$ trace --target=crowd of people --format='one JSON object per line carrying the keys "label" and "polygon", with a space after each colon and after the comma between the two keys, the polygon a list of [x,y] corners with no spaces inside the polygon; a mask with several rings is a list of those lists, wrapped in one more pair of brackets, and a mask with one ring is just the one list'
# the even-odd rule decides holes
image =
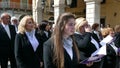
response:
{"label": "crowd of people", "polygon": [[[54,27],[52,27],[52,25],[49,21],[45,20],[42,20],[40,24],[39,24],[34,21],[32,16],[28,15],[24,16],[20,21],[16,16],[11,17],[10,14],[5,12],[6,13],[2,13],[0,19],[1,19],[0,24],[0,67],[3,68],[7,68],[9,60],[11,68],[120,68],[120,25],[116,25],[115,27],[107,27],[100,29],[100,24],[98,23],[94,23],[93,25],[89,25],[89,22],[83,17],[76,18],[74,14],[67,12],[68,13],[63,13],[60,15],[55,23]],[[103,56],[103,57],[96,60],[90,61],[88,59],[94,55],[92,54],[95,52],[105,46],[106,48],[102,51],[107,53]],[[106,40],[106,42],[104,45],[100,42],[107,38],[110,40]],[[86,64],[81,62],[87,59]],[[93,56],[97,56],[103,55],[101,54],[97,54]]]}

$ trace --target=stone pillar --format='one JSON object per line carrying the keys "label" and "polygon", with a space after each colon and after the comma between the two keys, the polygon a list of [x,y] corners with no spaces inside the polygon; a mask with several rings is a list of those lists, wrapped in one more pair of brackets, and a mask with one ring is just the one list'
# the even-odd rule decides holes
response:
{"label": "stone pillar", "polygon": [[42,14],[43,9],[42,11],[42,7],[41,2],[42,4],[41,0],[32,0],[33,12],[33,18],[36,23],[41,23],[41,22],[43,18],[43,14],[42,16],[43,12]]}
{"label": "stone pillar", "polygon": [[57,19],[60,14],[65,12],[65,0],[54,0],[54,23],[55,21],[55,24]]}
{"label": "stone pillar", "polygon": [[99,23],[100,25],[100,4],[102,0],[84,0],[86,3],[86,18],[88,21],[91,26],[93,23]]}

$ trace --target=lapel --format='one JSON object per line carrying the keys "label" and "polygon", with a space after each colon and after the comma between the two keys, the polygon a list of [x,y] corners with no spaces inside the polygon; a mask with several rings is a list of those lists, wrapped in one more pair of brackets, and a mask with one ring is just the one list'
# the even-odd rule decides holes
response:
{"label": "lapel", "polygon": [[12,27],[9,25],[8,25],[10,33],[11,39],[13,38],[12,32],[14,31]]}
{"label": "lapel", "polygon": [[[31,50],[34,52],[36,52],[38,50],[36,49],[36,51],[34,51],[34,50],[33,48],[32,45],[29,40],[26,34],[24,34],[23,38],[25,42],[25,44],[27,47],[30,47]],[[40,42],[37,48],[39,47],[40,44]],[[36,37],[38,41],[38,38]],[[36,36],[36,35],[35,35]]]}
{"label": "lapel", "polygon": [[4,36],[5,36],[10,39],[6,31],[2,25],[1,23],[0,25],[0,30]]}

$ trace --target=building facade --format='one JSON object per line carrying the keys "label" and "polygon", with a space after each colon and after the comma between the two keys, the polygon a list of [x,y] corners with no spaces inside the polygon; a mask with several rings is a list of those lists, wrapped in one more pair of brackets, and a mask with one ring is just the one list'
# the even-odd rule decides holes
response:
{"label": "building facade", "polygon": [[[120,16],[120,10],[119,6],[120,4],[120,0],[71,0],[74,1],[70,4],[72,5],[67,5],[66,3],[67,0],[62,0],[64,1],[66,1],[63,3],[60,2],[61,0],[56,0],[58,1],[54,0],[47,0],[45,1],[50,2],[45,6],[45,7],[43,18],[48,20],[49,18],[53,17],[57,18],[55,17],[55,13],[57,15],[56,13],[63,12],[59,10],[65,10],[63,11],[66,12],[71,12],[77,16],[78,17],[86,17],[90,23],[92,21],[94,23],[100,23],[100,25],[106,26],[108,24],[112,25],[110,26],[113,27],[118,24],[120,24],[120,18],[119,20]],[[51,6],[51,4],[48,4],[52,2],[51,1],[54,1],[54,6]],[[53,10],[54,12],[53,12],[49,11],[50,8],[54,8],[54,10]],[[61,6],[63,7],[64,5],[64,8],[60,8]],[[94,19],[95,20],[90,19],[90,17]],[[55,12],[56,10],[58,11],[56,12]],[[57,9],[55,9],[56,7]],[[58,8],[59,6],[59,9]]]}
{"label": "building facade", "polygon": [[15,16],[20,18],[27,14],[30,15],[32,15],[32,0],[0,0],[0,14],[4,12],[7,12],[11,14],[11,16]]}

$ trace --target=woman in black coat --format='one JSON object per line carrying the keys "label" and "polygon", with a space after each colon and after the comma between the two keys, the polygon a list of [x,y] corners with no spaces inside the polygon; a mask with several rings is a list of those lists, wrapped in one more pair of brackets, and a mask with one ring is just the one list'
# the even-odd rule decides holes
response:
{"label": "woman in black coat", "polygon": [[[75,27],[76,33],[75,31],[74,37],[75,35],[75,40],[77,44],[80,54],[80,61],[82,61],[90,57],[92,54],[94,52],[101,47],[99,43],[99,40],[96,34],[92,33],[92,29],[88,23],[88,22],[85,18],[81,17],[79,18],[78,18],[74,21],[76,22]],[[100,61],[98,62],[92,62],[88,64],[80,64],[79,67],[84,68],[100,68],[101,62]]]}
{"label": "woman in black coat", "polygon": [[75,44],[74,40],[72,35],[73,35],[75,27],[74,29],[75,24],[74,26],[75,22],[75,18],[73,14],[69,13],[64,13],[59,16],[55,26],[54,29],[52,38],[51,38],[47,41],[44,43],[43,57],[44,55],[44,64],[45,68],[78,68],[79,60],[79,55],[77,47]]}
{"label": "woman in black coat", "polygon": [[42,66],[42,53],[43,55],[42,51],[43,53],[42,49],[43,51],[42,41],[39,35],[35,30],[35,22],[34,22],[32,17],[30,16],[25,16],[20,22],[20,23],[18,27],[18,32],[15,39],[15,57],[17,64],[17,68],[41,68]]}

